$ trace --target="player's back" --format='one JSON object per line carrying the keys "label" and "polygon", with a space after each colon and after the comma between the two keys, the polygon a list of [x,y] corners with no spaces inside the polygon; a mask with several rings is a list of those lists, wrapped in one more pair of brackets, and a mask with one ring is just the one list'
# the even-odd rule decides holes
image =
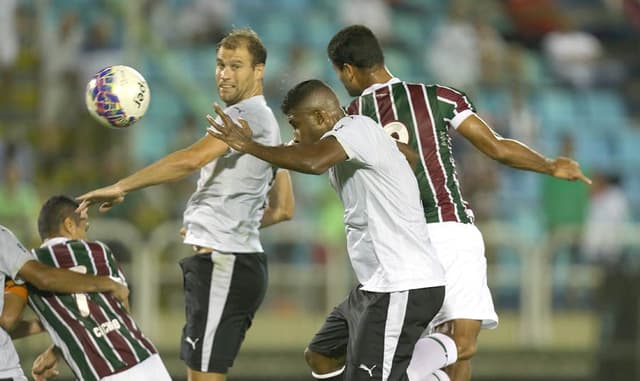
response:
{"label": "player's back", "polygon": [[450,135],[448,130],[450,126],[455,126],[476,110],[463,92],[439,85],[426,85],[418,83],[410,83],[394,78],[387,83],[374,85],[367,89],[348,106],[348,113],[366,115],[377,121],[397,139],[409,144],[419,155],[420,159],[414,170],[419,184],[421,197],[426,218],[428,223],[452,221],[466,223],[472,222],[473,217],[472,212],[462,195],[454,161]]}
{"label": "player's back", "polygon": [[[76,376],[79,380],[97,380],[135,366],[157,352],[154,346],[144,335],[121,303],[110,294],[100,293],[74,294],[57,294],[30,288],[29,303],[49,333],[55,345],[61,349],[65,359]],[[34,254],[45,264],[89,274],[109,276],[125,281],[124,276],[116,260],[108,247],[104,243],[59,238],[55,238],[45,242],[40,248],[34,250]]]}

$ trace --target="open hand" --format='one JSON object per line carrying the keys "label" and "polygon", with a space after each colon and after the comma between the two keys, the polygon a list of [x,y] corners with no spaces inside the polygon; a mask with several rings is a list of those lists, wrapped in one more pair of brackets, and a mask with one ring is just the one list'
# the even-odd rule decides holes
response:
{"label": "open hand", "polygon": [[115,204],[123,202],[126,194],[117,184],[114,184],[109,186],[97,189],[77,197],[76,200],[81,202],[76,212],[81,212],[86,209],[95,204],[100,203],[100,207],[99,208],[100,212],[105,212],[112,208]]}
{"label": "open hand", "polygon": [[570,158],[564,157],[559,157],[554,160],[554,169],[552,174],[554,177],[568,180],[572,181],[579,180],[589,185],[593,182],[583,174],[578,163]]}
{"label": "open hand", "polygon": [[209,134],[225,142],[232,148],[241,152],[246,152],[248,146],[253,142],[252,137],[252,131],[247,121],[243,119],[238,119],[239,124],[234,122],[220,107],[218,104],[214,104],[214,109],[222,121],[222,124],[218,123],[212,115],[207,115],[207,119],[211,126],[206,130]]}
{"label": "open hand", "polygon": [[57,368],[58,362],[58,357],[56,353],[56,349],[53,347],[52,346],[36,358],[32,366],[32,376],[35,381],[45,381],[50,378],[57,376],[59,372]]}

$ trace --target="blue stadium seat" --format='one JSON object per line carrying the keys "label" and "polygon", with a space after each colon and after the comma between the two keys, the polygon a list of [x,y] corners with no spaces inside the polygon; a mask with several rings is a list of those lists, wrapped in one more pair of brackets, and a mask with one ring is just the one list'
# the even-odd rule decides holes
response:
{"label": "blue stadium seat", "polygon": [[425,29],[423,28],[424,20],[416,15],[410,14],[403,12],[394,12],[392,15],[392,33],[394,38],[405,44],[412,49],[419,49],[424,47],[427,43]]}
{"label": "blue stadium seat", "polygon": [[340,25],[337,23],[336,18],[331,12],[321,9],[317,9],[312,12],[308,13],[304,20],[304,27],[299,30],[303,30],[304,41],[311,45],[310,48],[319,50],[325,53],[327,45],[334,33],[335,33],[340,29]]}
{"label": "blue stadium seat", "polygon": [[623,126],[616,126],[618,127],[613,127],[608,130],[612,132],[617,131],[616,135],[619,140],[617,153],[620,166],[624,168],[629,168],[637,171],[640,166],[640,131],[632,128],[626,128]]}
{"label": "blue stadium seat", "polygon": [[570,92],[566,90],[554,88],[548,88],[537,92],[532,98],[532,107],[541,124],[541,128],[547,132],[569,131],[578,129],[576,117],[576,109]]}
{"label": "blue stadium seat", "polygon": [[616,164],[616,153],[618,149],[618,140],[615,134],[589,130],[584,128],[575,135],[575,148],[576,152],[575,157],[582,165],[588,168],[607,170],[612,169]]}
{"label": "blue stadium seat", "polygon": [[626,109],[620,96],[614,92],[609,90],[593,89],[595,90],[577,93],[575,97],[576,101],[577,114],[586,126],[595,130],[607,130],[624,128],[629,123]]}

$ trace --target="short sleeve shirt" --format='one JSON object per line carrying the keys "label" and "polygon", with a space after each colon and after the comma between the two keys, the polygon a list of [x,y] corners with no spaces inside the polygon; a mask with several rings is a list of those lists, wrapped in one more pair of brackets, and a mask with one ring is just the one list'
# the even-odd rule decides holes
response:
{"label": "short sleeve shirt", "polygon": [[338,140],[348,157],[346,161],[337,164],[330,169],[330,181],[342,200],[345,210],[344,218],[349,256],[356,275],[364,290],[376,292],[390,292],[444,285],[444,271],[431,244],[421,204],[417,181],[405,157],[398,148],[394,140],[372,119],[362,116],[348,116],[340,120],[323,138],[332,136]]}
{"label": "short sleeve shirt", "polygon": [[[27,261],[35,259],[30,253],[17,239],[13,233],[3,226],[0,225],[0,284],[4,285],[6,276],[18,281],[18,273]],[[0,328],[0,378],[7,378],[15,376],[22,373],[20,368],[19,359],[10,337],[4,329]],[[2,293],[0,299],[0,312],[4,305],[4,287],[2,287]]]}

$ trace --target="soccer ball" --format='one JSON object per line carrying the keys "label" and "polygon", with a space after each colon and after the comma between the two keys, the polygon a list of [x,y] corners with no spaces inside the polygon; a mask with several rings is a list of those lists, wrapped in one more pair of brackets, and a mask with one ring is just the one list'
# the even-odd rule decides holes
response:
{"label": "soccer ball", "polygon": [[108,127],[119,129],[130,127],[140,119],[146,112],[150,101],[150,90],[146,81],[140,73],[131,67],[122,65],[113,65],[100,70],[87,84],[85,96],[86,105],[90,113],[102,124]]}

